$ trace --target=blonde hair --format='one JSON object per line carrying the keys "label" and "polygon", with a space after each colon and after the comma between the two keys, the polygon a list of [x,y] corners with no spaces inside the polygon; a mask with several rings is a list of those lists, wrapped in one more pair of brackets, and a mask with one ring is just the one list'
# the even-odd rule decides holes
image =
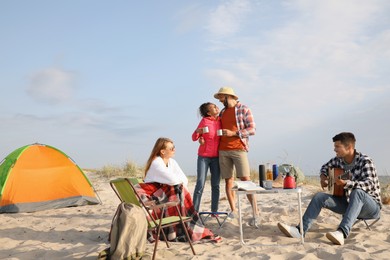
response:
{"label": "blonde hair", "polygon": [[148,160],[147,161],[145,169],[145,176],[144,176],[145,178],[148,171],[149,170],[153,160],[158,156],[161,156],[161,150],[166,149],[166,144],[169,143],[173,143],[173,141],[171,139],[163,137],[161,137],[157,139]]}

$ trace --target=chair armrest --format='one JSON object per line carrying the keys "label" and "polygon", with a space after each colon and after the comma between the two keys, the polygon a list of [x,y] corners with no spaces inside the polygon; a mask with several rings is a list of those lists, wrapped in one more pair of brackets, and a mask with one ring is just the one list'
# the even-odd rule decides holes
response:
{"label": "chair armrest", "polygon": [[170,202],[163,203],[161,204],[148,205],[146,206],[150,209],[154,209],[165,208],[163,207],[167,208],[175,206],[179,204],[179,201],[172,201]]}
{"label": "chair armrest", "polygon": [[155,201],[152,200],[144,202],[144,205],[149,208],[152,207],[156,206],[156,205]]}

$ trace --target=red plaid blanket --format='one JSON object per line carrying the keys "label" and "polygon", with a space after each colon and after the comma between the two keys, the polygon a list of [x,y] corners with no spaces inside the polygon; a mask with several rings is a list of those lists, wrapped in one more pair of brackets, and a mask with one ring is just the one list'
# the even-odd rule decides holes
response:
{"label": "red plaid blanket", "polygon": [[[181,215],[189,217],[192,219],[189,223],[188,231],[192,241],[198,241],[205,238],[210,239],[214,239],[214,235],[211,230],[207,229],[202,223],[197,212],[195,211],[190,193],[184,186],[172,186],[164,184],[154,183],[141,183],[134,186],[136,191],[144,202],[154,200],[158,203],[162,203],[180,200],[180,207]],[[184,235],[181,225],[177,225],[169,228],[166,232],[168,240],[175,240],[176,238]],[[176,216],[178,215],[175,208],[171,207],[165,211],[165,217],[170,216]],[[158,212],[156,213],[159,215],[162,213]]]}

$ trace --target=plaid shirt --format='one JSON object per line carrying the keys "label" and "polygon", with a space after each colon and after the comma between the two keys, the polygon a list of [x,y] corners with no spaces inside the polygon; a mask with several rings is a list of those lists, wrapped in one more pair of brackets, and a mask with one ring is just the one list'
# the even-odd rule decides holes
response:
{"label": "plaid shirt", "polygon": [[[238,134],[241,140],[245,147],[245,151],[249,151],[249,136],[255,134],[256,128],[253,115],[252,115],[251,111],[247,106],[242,104],[238,102],[236,106],[235,107],[235,113],[236,121],[238,132]],[[220,115],[221,117],[225,109],[225,108],[221,110]]]}
{"label": "plaid shirt", "polygon": [[[382,208],[380,193],[380,185],[375,166],[371,158],[366,155],[360,153],[355,150],[355,164],[351,171],[351,179],[347,181],[346,185],[343,187],[346,191],[346,195],[348,199],[353,189],[360,189],[364,191],[374,198]],[[328,176],[328,168],[340,168],[344,169],[345,163],[342,158],[334,157],[328,162],[322,166],[320,172],[326,176]]]}

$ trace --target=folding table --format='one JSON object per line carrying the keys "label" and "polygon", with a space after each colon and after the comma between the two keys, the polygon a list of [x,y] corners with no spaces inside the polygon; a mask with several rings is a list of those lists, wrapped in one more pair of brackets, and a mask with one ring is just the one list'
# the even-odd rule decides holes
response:
{"label": "folding table", "polygon": [[[238,201],[238,212],[239,218],[238,220],[239,224],[240,238],[241,244],[245,245],[243,234],[242,222],[241,205],[240,199],[241,195],[256,194],[263,195],[267,194],[284,193],[296,193],[297,195],[298,210],[300,223],[302,223],[302,216],[303,218],[302,212],[301,199],[302,189],[300,188],[292,189],[274,188],[270,190],[257,189],[249,190],[243,190],[235,188],[231,189],[236,192]],[[302,244],[304,244],[303,229],[302,225],[300,225],[301,241]],[[253,210],[253,217],[255,217],[255,213]]]}

